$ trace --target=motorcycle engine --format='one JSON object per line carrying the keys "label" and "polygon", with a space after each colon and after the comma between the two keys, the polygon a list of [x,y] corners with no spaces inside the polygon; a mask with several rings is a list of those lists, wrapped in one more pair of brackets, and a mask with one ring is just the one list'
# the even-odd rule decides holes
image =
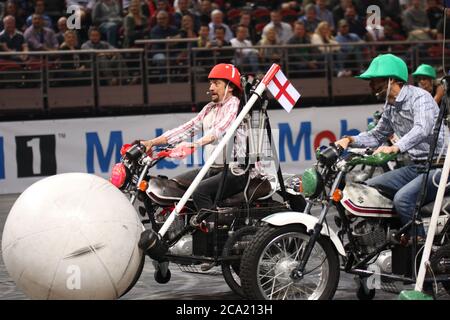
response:
{"label": "motorcycle engine", "polygon": [[174,245],[169,249],[170,253],[175,255],[186,256],[192,255],[193,253],[192,245],[193,239],[192,235],[185,235]]}
{"label": "motorcycle engine", "polygon": [[382,226],[380,225],[379,221],[375,220],[366,219],[361,221],[356,224],[352,233],[355,239],[356,245],[360,248],[360,253],[364,255],[369,254],[375,251],[377,247],[385,242],[386,238],[386,233]]}
{"label": "motorcycle engine", "polygon": [[[186,215],[182,214],[180,215],[175,217],[175,218],[171,225],[168,229],[165,236],[169,239],[173,238],[182,231],[186,224]],[[156,223],[161,227],[165,222],[169,216],[171,212],[171,209],[169,209],[163,208],[163,209],[155,212],[154,215]]]}

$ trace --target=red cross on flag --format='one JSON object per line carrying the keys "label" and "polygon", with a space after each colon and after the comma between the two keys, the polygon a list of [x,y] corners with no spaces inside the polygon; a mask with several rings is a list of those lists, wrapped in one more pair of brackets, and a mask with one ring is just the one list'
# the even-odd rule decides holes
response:
{"label": "red cross on flag", "polygon": [[271,93],[287,112],[290,112],[301,95],[293,86],[283,73],[280,66],[274,63],[266,74],[262,81],[267,87]]}

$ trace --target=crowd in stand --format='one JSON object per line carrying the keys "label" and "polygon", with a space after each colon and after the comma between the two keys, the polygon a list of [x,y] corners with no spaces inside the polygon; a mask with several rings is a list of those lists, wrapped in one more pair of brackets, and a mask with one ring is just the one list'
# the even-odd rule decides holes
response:
{"label": "crowd in stand", "polygon": [[[283,53],[278,45],[313,44],[314,48],[289,49],[289,58],[296,62],[295,68],[314,70],[324,63],[320,58],[325,52],[337,56],[339,76],[351,76],[352,72],[345,65],[350,55],[360,61],[364,53],[361,46],[352,46],[351,43],[403,40],[419,41],[437,39],[450,38],[450,18],[444,34],[444,14],[443,1],[431,0],[377,0],[373,1],[359,0],[260,1],[226,0],[69,0],[1,0],[0,5],[0,51],[10,52],[126,48],[138,47],[135,40],[148,39],[197,39],[192,44],[197,47],[210,49],[217,62],[232,62],[238,65],[248,65],[251,72],[258,72],[258,66],[265,63],[280,62]],[[156,65],[164,65],[167,58],[164,51],[164,43],[152,46],[152,62]],[[72,12],[66,12],[72,6],[77,6],[81,14],[81,29],[71,30]],[[366,13],[369,5],[379,5],[381,16],[381,26],[374,27],[372,13]],[[181,62],[186,44],[177,44],[179,50],[176,60]],[[25,60],[28,56],[18,53],[10,59]],[[226,47],[239,48],[231,53],[217,49]],[[207,58],[212,53],[203,53]],[[261,48],[251,48],[260,44]],[[446,16],[450,17],[449,9]]]}

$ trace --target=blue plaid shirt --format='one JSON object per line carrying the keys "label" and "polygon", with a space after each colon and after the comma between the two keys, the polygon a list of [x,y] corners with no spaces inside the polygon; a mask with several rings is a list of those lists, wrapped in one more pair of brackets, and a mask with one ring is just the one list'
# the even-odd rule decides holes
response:
{"label": "blue plaid shirt", "polygon": [[[431,95],[426,91],[420,88],[409,85],[404,85],[396,99],[393,105],[388,104],[384,110],[381,118],[375,128],[368,132],[364,132],[355,137],[355,140],[352,146],[359,147],[368,147],[372,148],[377,147],[384,143],[394,132],[400,139],[394,144],[399,147],[401,153],[407,152],[412,160],[426,160],[430,151],[430,146],[433,141],[433,131],[439,112],[439,107]],[[444,140],[446,127],[442,124],[436,151],[436,156],[440,151],[444,145],[446,153],[447,144]]]}

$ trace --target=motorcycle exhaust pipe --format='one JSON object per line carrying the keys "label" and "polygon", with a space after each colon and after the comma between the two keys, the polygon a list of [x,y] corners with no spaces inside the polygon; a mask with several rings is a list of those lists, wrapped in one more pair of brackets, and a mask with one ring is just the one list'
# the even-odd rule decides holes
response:
{"label": "motorcycle exhaust pipe", "polygon": [[164,257],[168,251],[169,247],[161,238],[159,234],[150,229],[148,229],[141,233],[140,239],[138,243],[138,247],[147,255],[154,260],[159,261],[165,261]]}

